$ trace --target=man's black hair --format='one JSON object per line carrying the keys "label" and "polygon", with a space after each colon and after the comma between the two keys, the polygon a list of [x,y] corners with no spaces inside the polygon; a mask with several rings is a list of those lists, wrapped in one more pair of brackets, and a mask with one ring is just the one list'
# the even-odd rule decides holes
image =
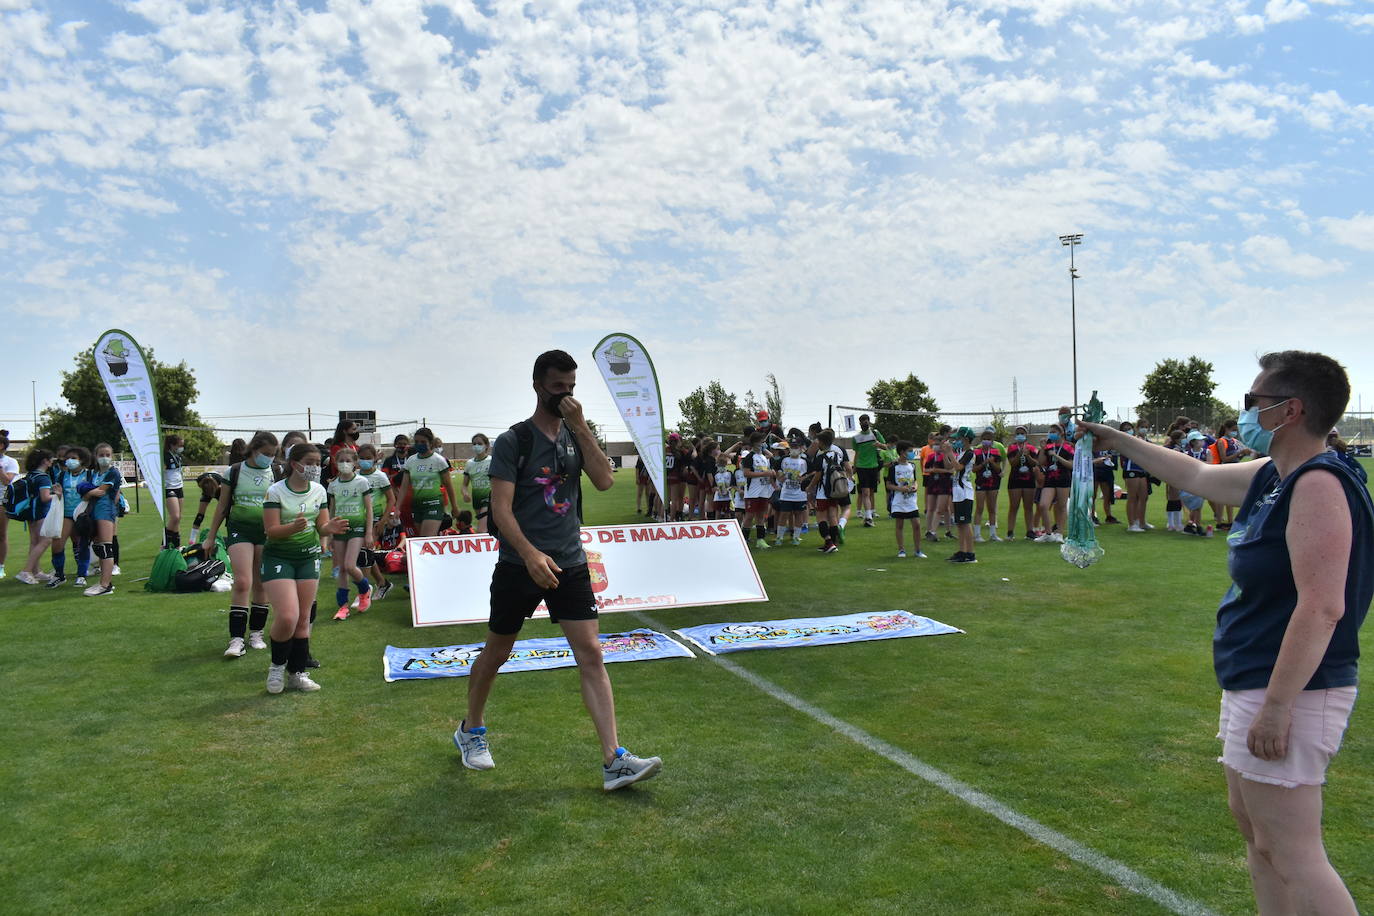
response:
{"label": "man's black hair", "polygon": [[550,371],[571,372],[577,370],[577,364],[573,357],[564,350],[550,350],[539,355],[534,364],[532,377],[534,381],[542,381]]}

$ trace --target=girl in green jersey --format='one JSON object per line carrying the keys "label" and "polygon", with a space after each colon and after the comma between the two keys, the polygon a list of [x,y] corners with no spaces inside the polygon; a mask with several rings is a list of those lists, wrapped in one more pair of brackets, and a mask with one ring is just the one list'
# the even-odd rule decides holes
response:
{"label": "girl in green jersey", "polygon": [[414,453],[405,460],[403,467],[402,504],[410,497],[413,516],[421,536],[435,536],[440,530],[442,520],[445,514],[444,497],[448,498],[449,510],[455,514],[459,509],[448,460],[434,450],[434,434],[427,428],[419,428],[412,438]]}
{"label": "girl in green jersey", "polygon": [[476,533],[486,533],[491,499],[490,467],[491,461],[490,440],[484,433],[477,433],[472,438],[473,457],[466,462],[463,469],[463,500],[472,504],[476,518],[475,529]]}
{"label": "girl in green jersey", "polygon": [[309,640],[310,630],[309,609],[314,603],[319,584],[322,537],[347,533],[350,524],[346,518],[330,519],[325,488],[320,485],[321,455],[315,446],[303,442],[294,446],[289,454],[289,477],[270,486],[263,503],[263,523],[266,540],[262,556],[262,577],[269,601],[276,610],[271,629],[272,662],[267,675],[267,692],[279,695],[285,687],[312,692],[320,687],[305,673],[310,657]]}
{"label": "girl in green jersey", "polygon": [[334,537],[334,573],[336,581],[336,620],[346,620],[349,615],[349,581],[356,583],[359,599],[354,606],[361,612],[367,612],[371,602],[371,585],[359,565],[360,550],[370,551],[372,545],[373,485],[366,476],[358,472],[358,453],[352,446],[346,446],[334,452],[333,461],[336,475],[327,488],[330,514],[348,521],[347,531]]}
{"label": "girl in green jersey", "polygon": [[[395,509],[395,492],[387,475],[381,468],[376,447],[367,443],[358,446],[359,474],[367,478],[373,489],[372,517],[370,527],[372,537],[371,546],[375,547],[381,541],[384,524],[393,516]],[[372,600],[381,601],[390,590],[391,584],[380,563],[376,561],[376,549],[360,552],[359,567],[368,573],[373,582]],[[355,598],[354,607],[359,603]]]}
{"label": "girl in green jersey", "polygon": [[245,654],[246,646],[256,649],[266,649],[267,645],[263,638],[269,611],[261,574],[262,555],[265,543],[263,524],[263,504],[267,491],[283,474],[273,463],[278,451],[278,440],[272,432],[258,431],[248,443],[244,459],[232,465],[219,486],[216,510],[201,542],[204,556],[215,556],[217,534],[221,525],[227,523],[227,548],[233,573],[228,625],[230,638],[224,657],[237,658]]}

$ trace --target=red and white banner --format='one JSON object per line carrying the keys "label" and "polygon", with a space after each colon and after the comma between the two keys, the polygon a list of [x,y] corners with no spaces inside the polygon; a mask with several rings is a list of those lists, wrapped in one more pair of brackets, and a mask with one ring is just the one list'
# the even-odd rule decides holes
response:
{"label": "red and white banner", "polygon": [[[767,594],[736,521],[583,527],[581,536],[600,613],[678,606],[698,606],[767,601]],[[405,542],[410,580],[413,624],[418,627],[483,622],[489,619],[490,583],[499,548],[494,538],[487,535],[412,537]],[[542,604],[535,617],[548,616]]]}

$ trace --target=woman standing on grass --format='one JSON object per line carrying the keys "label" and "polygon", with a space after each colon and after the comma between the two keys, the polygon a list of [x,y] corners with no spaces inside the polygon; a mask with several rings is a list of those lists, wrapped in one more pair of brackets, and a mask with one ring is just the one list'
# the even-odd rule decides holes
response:
{"label": "woman standing on grass", "polygon": [[[74,586],[87,587],[86,577],[89,569],[91,540],[78,529],[75,513],[82,502],[83,490],[88,490],[96,486],[96,479],[91,467],[91,453],[83,447],[71,446],[62,450],[60,465],[54,463],[53,483],[61,494],[64,519],[61,535],[53,540],[51,550],[53,574],[46,587],[57,588],[66,582],[66,545],[69,539],[73,544],[73,553],[77,565]],[[88,520],[83,526],[90,525]]]}
{"label": "woman standing on grass", "polygon": [[1057,423],[1050,425],[1041,453],[1042,474],[1044,480],[1040,503],[1046,530],[1036,541],[1042,543],[1063,543],[1067,525],[1067,508],[1071,483],[1074,449],[1072,445],[1064,441],[1064,427]]}
{"label": "woman standing on grass", "polygon": [[263,634],[269,614],[269,607],[261,575],[261,567],[265,538],[263,523],[263,505],[267,491],[282,475],[273,463],[278,450],[277,438],[272,432],[260,431],[246,444],[247,458],[228,469],[225,482],[220,486],[215,514],[202,542],[202,548],[206,556],[215,556],[215,539],[220,526],[227,521],[227,549],[234,572],[228,622],[230,638],[224,657],[237,658],[245,655],[245,637],[249,648],[267,649]]}
{"label": "woman standing on grass", "polygon": [[310,629],[309,608],[314,605],[319,584],[321,556],[321,536],[341,535],[348,531],[349,521],[343,518],[331,519],[327,507],[327,493],[319,481],[322,457],[318,448],[307,443],[296,444],[288,455],[289,476],[270,485],[262,505],[266,541],[262,556],[262,577],[269,601],[276,610],[271,629],[271,660],[266,681],[267,692],[279,695],[287,686],[302,691],[316,691],[321,687],[305,673],[311,659],[309,643]]}
{"label": "woman standing on grass", "polygon": [[115,535],[123,482],[123,475],[114,463],[112,447],[107,443],[99,443],[94,450],[96,469],[96,486],[85,493],[83,497],[95,523],[95,542],[92,549],[99,561],[100,571],[100,581],[83,592],[85,596],[94,597],[112,594],[114,590],[112,582],[116,564]]}
{"label": "woman standing on grass", "polygon": [[180,527],[184,494],[183,461],[184,439],[178,435],[172,434],[165,437],[164,444],[163,469],[164,500],[166,524],[164,535],[164,547],[180,549]]}
{"label": "woman standing on grass", "polygon": [[37,448],[30,450],[26,456],[25,467],[28,490],[32,506],[31,518],[28,522],[29,547],[24,567],[16,577],[20,583],[30,585],[51,582],[52,576],[40,570],[42,556],[52,539],[42,537],[40,533],[42,522],[48,511],[57,511],[51,503],[54,493],[52,478],[53,453],[45,449]]}
{"label": "woman standing on grass", "polygon": [[1374,596],[1374,506],[1365,487],[1345,465],[1325,451],[1324,437],[1347,406],[1350,388],[1344,367],[1324,354],[1285,350],[1260,357],[1261,370],[1246,395],[1238,432],[1245,446],[1270,459],[1215,466],[1095,424],[1082,424],[1112,447],[1184,491],[1241,507],[1228,539],[1231,584],[1218,609],[1213,644],[1214,666],[1222,694],[1219,732],[1231,811],[1246,842],[1249,869],[1260,913],[1357,914],[1353,899],[1328,860],[1322,838],[1322,792],[1327,766],[1339,747],[1356,696],[1359,630]]}
{"label": "woman standing on grass", "polygon": [[[1143,533],[1149,526],[1146,519],[1150,482],[1148,472],[1136,462],[1124,455],[1120,455],[1123,480],[1127,493],[1127,533]],[[1120,431],[1125,437],[1136,438],[1135,428],[1129,420],[1120,424]]]}
{"label": "woman standing on grass", "polygon": [[1007,525],[1007,536],[1009,540],[1015,539],[1015,529],[1018,507],[1022,510],[1026,539],[1035,539],[1033,516],[1036,504],[1035,495],[1042,478],[1037,447],[1029,442],[1026,426],[1017,426],[1014,431],[1013,444],[1007,449],[1009,511]]}
{"label": "woman standing on grass", "polygon": [[337,475],[327,486],[328,505],[330,512],[347,523],[345,530],[333,537],[334,574],[336,581],[336,621],[346,620],[349,615],[349,581],[354,582],[358,591],[358,598],[354,606],[360,612],[367,612],[371,603],[371,587],[358,562],[360,551],[371,551],[372,541],[373,486],[369,479],[358,471],[358,452],[350,446],[335,450],[333,457]]}

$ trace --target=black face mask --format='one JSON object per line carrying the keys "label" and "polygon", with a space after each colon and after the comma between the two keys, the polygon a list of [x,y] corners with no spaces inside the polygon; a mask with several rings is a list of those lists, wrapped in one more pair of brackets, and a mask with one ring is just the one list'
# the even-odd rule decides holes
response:
{"label": "black face mask", "polygon": [[562,417],[560,406],[563,400],[571,395],[571,392],[551,393],[541,387],[539,403],[542,408],[548,413],[556,417]]}
{"label": "black face mask", "polygon": [[360,435],[358,431],[352,431],[347,434],[348,439],[355,441],[359,439]]}

